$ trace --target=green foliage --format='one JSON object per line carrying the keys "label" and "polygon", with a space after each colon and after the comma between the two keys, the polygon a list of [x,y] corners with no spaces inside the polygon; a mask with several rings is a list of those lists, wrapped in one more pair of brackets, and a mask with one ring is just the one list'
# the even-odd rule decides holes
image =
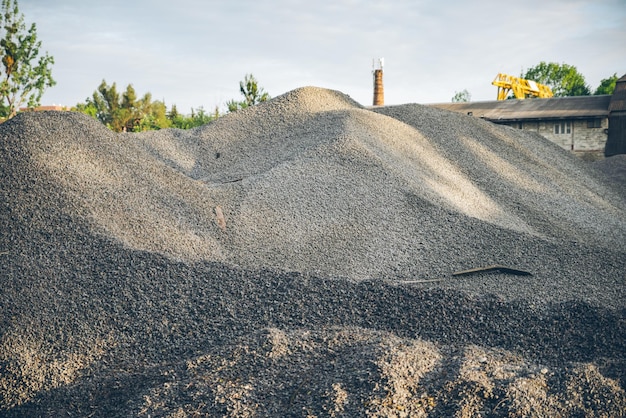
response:
{"label": "green foliage", "polygon": [[13,117],[25,102],[29,108],[38,106],[45,89],[56,84],[51,75],[51,67],[54,63],[54,58],[46,53],[40,57],[41,42],[37,40],[36,26],[33,22],[27,31],[24,17],[19,11],[17,0],[2,0],[2,9],[0,17],[0,52],[3,74],[0,70],[1,77],[0,84],[0,111],[1,115],[9,118]]}
{"label": "green foliage", "polygon": [[618,78],[616,72],[611,77],[601,80],[600,84],[594,93],[594,95],[598,95],[613,94]]}
{"label": "green foliage", "polygon": [[459,92],[455,90],[455,94],[452,98],[452,102],[467,102],[471,101],[471,94],[465,89]]}
{"label": "green foliage", "polygon": [[566,64],[560,64],[552,62],[548,63],[542,61],[537,65],[528,69],[528,70],[520,76],[525,79],[532,80],[550,87],[555,97],[578,96],[591,95],[590,90],[585,81],[584,76],[577,71],[576,67]]}
{"label": "green foliage", "polygon": [[118,132],[127,131],[127,132],[157,129],[169,127],[171,123],[167,117],[165,103],[158,101],[153,102],[150,93],[146,93],[143,97],[138,99],[135,89],[130,83],[123,94],[118,93],[116,84],[108,85],[104,79],[99,87],[93,94],[91,98],[87,98],[85,103],[76,105],[77,110],[96,118],[112,130]]}
{"label": "green foliage", "polygon": [[212,115],[207,113],[202,106],[196,109],[191,108],[191,115],[187,116],[179,114],[175,105],[174,105],[167,117],[171,122],[171,127],[182,129],[189,129],[204,125],[218,118],[219,116],[219,110],[216,106],[215,111]]}
{"label": "green foliage", "polygon": [[209,114],[201,107],[191,110],[191,116],[186,116],[179,113],[174,104],[169,113],[164,101],[152,101],[151,93],[146,93],[142,98],[138,98],[135,90],[132,85],[128,85],[124,93],[119,95],[116,84],[108,85],[104,79],[98,88],[91,97],[86,99],[85,103],[78,103],[74,109],[97,119],[112,130],[118,132],[135,132],[168,128],[188,129],[206,124],[219,117],[219,111],[216,106],[214,114]]}
{"label": "green foliage", "polygon": [[[165,103],[158,101],[152,102],[150,93],[145,94],[140,100],[131,84],[122,95],[118,93],[116,84],[108,85],[104,79],[99,87],[85,103],[77,104],[75,109],[96,118],[111,129],[117,132],[125,131],[130,132],[168,128],[188,129],[204,125],[216,119],[221,115],[217,106],[213,114],[208,113],[202,106],[196,109],[192,108],[190,116],[181,115],[174,104],[168,113]],[[265,101],[270,98],[269,94],[259,87],[257,81],[252,74],[247,74],[240,84],[240,91],[245,100],[240,101],[232,100],[227,103],[228,111],[233,112]]]}
{"label": "green foliage", "polygon": [[243,81],[240,82],[240,93],[244,96],[244,100],[239,102],[234,100],[234,99],[226,103],[229,112],[233,112],[237,110],[246,108],[271,99],[268,93],[258,86],[258,82],[252,74],[246,74]]}
{"label": "green foliage", "polygon": [[86,107],[90,109],[92,114],[105,125],[111,128],[115,113],[119,105],[120,101],[115,82],[109,87],[104,79],[97,90],[93,93],[91,98],[86,98]]}
{"label": "green foliage", "polygon": [[75,106],[72,110],[74,110],[88,115],[94,118],[98,119],[97,114],[97,109],[95,105],[91,102],[88,102],[84,103],[80,103]]}
{"label": "green foliage", "polygon": [[172,122],[167,115],[167,109],[165,103],[161,101],[156,101],[149,103],[144,103],[143,116],[139,121],[139,123],[134,126],[133,131],[138,131],[157,130],[167,128],[172,126]]}
{"label": "green foliage", "polygon": [[241,109],[248,107],[247,103],[244,101],[237,101],[233,99],[226,103],[229,112],[234,112]]}
{"label": "green foliage", "polygon": [[246,74],[243,81],[240,82],[240,91],[244,98],[245,103],[249,106],[252,106],[261,102],[267,101],[269,98],[269,94],[265,92],[263,88],[259,88],[257,81],[252,74]]}

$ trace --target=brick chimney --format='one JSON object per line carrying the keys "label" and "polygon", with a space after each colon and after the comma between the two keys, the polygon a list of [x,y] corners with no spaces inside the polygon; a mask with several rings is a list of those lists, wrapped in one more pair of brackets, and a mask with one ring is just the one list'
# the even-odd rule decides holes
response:
{"label": "brick chimney", "polygon": [[383,76],[383,68],[384,58],[380,58],[377,64],[374,59],[373,68],[374,81],[374,85],[373,106],[384,106],[384,99]]}

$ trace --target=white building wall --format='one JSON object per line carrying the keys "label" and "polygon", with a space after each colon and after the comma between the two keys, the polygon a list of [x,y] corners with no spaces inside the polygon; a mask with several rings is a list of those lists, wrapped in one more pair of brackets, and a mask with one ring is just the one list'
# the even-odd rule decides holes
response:
{"label": "white building wall", "polygon": [[[603,151],[607,140],[608,118],[601,118],[599,127],[590,127],[588,120],[539,121],[506,123],[512,127],[536,132],[552,142],[567,150],[574,151]],[[559,124],[559,129],[555,129],[555,124]],[[569,132],[566,125],[569,124]]]}
{"label": "white building wall", "polygon": [[559,122],[551,121],[539,122],[539,128],[538,133],[540,134],[552,142],[567,150],[574,150],[574,130],[571,121],[567,121],[569,124],[569,134],[567,130],[562,134],[559,127],[559,133],[555,133],[555,124],[559,123],[560,128],[566,121],[557,121]]}
{"label": "white building wall", "polygon": [[574,125],[574,151],[603,151],[607,140],[608,118],[602,119],[599,127],[588,127],[587,121],[576,121]]}

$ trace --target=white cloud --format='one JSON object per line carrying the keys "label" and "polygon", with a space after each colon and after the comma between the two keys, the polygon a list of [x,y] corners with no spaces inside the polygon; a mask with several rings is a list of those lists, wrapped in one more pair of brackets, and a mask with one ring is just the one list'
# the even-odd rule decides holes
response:
{"label": "white cloud", "polygon": [[387,103],[449,101],[455,91],[467,89],[475,100],[493,100],[496,90],[490,83],[499,71],[517,73],[542,61],[564,62],[576,66],[594,89],[602,78],[626,73],[626,6],[623,0],[533,0],[509,3],[489,2],[393,0],[389,1],[341,0],[311,2],[247,0],[235,2],[188,0],[171,1],[153,0],[86,2],[79,0],[56,0],[54,4],[35,0],[20,0],[20,7],[27,21],[36,21],[43,46],[57,61],[52,71],[59,84],[45,93],[44,101],[75,104],[91,94],[102,79],[120,84],[131,82],[140,94],[146,91],[183,109],[203,105],[208,108],[239,95],[238,83],[246,73],[252,72],[273,97],[296,87],[312,84],[344,91],[363,104],[369,104],[372,96],[371,58],[385,57],[385,90]]}

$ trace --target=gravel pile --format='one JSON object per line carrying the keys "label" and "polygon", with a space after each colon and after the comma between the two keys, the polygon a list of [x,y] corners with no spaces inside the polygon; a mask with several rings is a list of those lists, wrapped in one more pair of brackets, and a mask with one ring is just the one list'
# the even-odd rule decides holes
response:
{"label": "gravel pile", "polygon": [[600,171],[605,178],[607,183],[615,187],[616,191],[626,200],[626,155],[620,154],[598,161],[592,163],[593,167]]}
{"label": "gravel pile", "polygon": [[[88,116],[67,112],[24,113],[0,126],[0,414],[8,416],[417,416],[616,416],[626,410],[626,274],[626,199],[620,179],[575,158],[539,136],[418,104],[367,109],[341,93],[308,86],[186,132],[172,129],[135,134],[114,134]],[[455,272],[498,264],[532,273],[526,276],[499,269],[458,276]]]}

